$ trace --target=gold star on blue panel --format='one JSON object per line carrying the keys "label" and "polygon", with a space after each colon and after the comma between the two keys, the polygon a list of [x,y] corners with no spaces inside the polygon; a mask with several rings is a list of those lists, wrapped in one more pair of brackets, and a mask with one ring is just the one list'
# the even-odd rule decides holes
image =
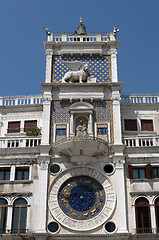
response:
{"label": "gold star on blue panel", "polygon": [[71,70],[70,68],[66,67],[63,61],[81,61],[84,65],[84,63],[88,63],[89,65],[89,69],[90,75],[93,75],[95,79],[96,78],[97,78],[97,82],[109,82],[110,80],[110,73],[109,64],[110,60],[109,56],[105,56],[101,57],[54,57],[53,72],[53,78],[55,82],[60,82],[62,79],[65,73]]}

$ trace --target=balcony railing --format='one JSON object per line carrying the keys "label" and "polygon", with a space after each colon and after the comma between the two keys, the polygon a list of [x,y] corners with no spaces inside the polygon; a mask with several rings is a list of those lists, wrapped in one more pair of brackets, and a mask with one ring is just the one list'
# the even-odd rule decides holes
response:
{"label": "balcony railing", "polygon": [[30,147],[34,147],[41,144],[41,137],[32,137],[28,136],[30,137],[4,137],[6,138],[2,137],[0,139],[0,148],[13,148]]}
{"label": "balcony railing", "polygon": [[0,106],[10,106],[25,105],[40,104],[42,103],[42,96],[40,95],[36,96],[26,96],[10,97],[0,97]]}
{"label": "balcony railing", "polygon": [[128,147],[150,147],[159,146],[159,136],[149,137],[145,137],[141,136],[143,137],[133,137],[129,138],[125,137],[123,139],[123,143]]}
{"label": "balcony railing", "polygon": [[56,142],[55,145],[61,144],[66,142],[79,141],[93,141],[91,140],[103,143],[107,145],[108,143],[104,140],[103,139],[92,136],[87,136],[89,137],[70,137],[62,139]]}
{"label": "balcony railing", "polygon": [[122,95],[121,98],[121,103],[151,103],[149,104],[155,103],[159,103],[159,95]]}

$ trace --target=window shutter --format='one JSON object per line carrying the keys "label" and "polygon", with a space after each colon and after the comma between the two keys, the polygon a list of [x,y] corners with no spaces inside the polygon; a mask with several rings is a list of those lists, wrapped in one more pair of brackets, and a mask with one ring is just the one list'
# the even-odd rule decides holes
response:
{"label": "window shutter", "polygon": [[18,122],[8,122],[8,133],[13,133],[20,132],[20,121],[16,121]]}
{"label": "window shutter", "polygon": [[141,120],[141,130],[144,131],[153,131],[153,121],[151,120]]}
{"label": "window shutter", "polygon": [[147,164],[146,167],[146,178],[148,179],[152,178],[152,169],[151,164]]}
{"label": "window shutter", "polygon": [[128,171],[130,180],[131,179],[133,179],[133,169],[132,165],[128,165]]}
{"label": "window shutter", "polygon": [[128,131],[137,131],[137,120],[135,119],[125,119],[124,122],[125,126],[125,130]]}
{"label": "window shutter", "polygon": [[24,131],[27,132],[31,130],[32,128],[36,128],[37,126],[37,120],[33,120],[29,121],[25,121],[24,127]]}

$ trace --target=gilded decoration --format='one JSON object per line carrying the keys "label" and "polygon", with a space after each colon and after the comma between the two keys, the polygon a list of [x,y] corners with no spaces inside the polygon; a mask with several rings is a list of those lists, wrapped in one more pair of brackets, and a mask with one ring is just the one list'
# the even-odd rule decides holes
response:
{"label": "gilded decoration", "polygon": [[65,170],[57,175],[52,182],[49,189],[49,196],[48,203],[51,214],[59,223],[67,228],[72,229],[75,231],[86,231],[94,229],[100,226],[109,219],[113,212],[115,207],[116,199],[115,193],[111,182],[108,176],[104,174],[96,169],[89,167],[76,167],[74,168]]}

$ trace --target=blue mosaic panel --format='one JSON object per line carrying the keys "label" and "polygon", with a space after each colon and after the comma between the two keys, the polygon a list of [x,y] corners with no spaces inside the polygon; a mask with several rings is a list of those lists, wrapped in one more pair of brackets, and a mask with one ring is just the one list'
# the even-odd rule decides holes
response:
{"label": "blue mosaic panel", "polygon": [[69,122],[70,119],[69,108],[71,104],[72,103],[66,102],[62,103],[58,102],[54,102],[53,107],[53,122],[56,123],[60,123],[65,122],[63,123]]}
{"label": "blue mosaic panel", "polygon": [[91,104],[94,106],[93,121],[98,123],[103,122],[109,122],[110,124],[110,139],[112,142],[112,125],[111,118],[112,120],[111,111],[111,102],[109,101],[105,102],[95,102]]}
{"label": "blue mosaic panel", "polygon": [[[110,124],[110,137],[112,134],[112,126],[111,117],[112,119],[111,112],[111,101],[106,101],[108,102],[95,102],[91,103],[94,107],[93,118],[93,122],[98,122],[96,123],[105,122],[109,122]],[[54,102],[53,107],[53,114],[52,123],[69,123],[70,121],[70,117],[69,108],[72,104],[73,103],[66,102],[60,103],[62,102]]]}
{"label": "blue mosaic panel", "polygon": [[108,121],[106,122],[111,122],[111,102],[107,101],[109,102],[95,102],[91,104],[93,105],[95,110],[93,116],[94,123],[95,122],[103,122]]}
{"label": "blue mosaic panel", "polygon": [[58,82],[60,82],[63,77],[65,73],[71,70],[70,68],[66,67],[63,61],[79,61],[83,63],[87,63],[89,64],[89,68],[90,76],[97,78],[97,82],[110,82],[110,67],[109,69],[110,63],[110,57],[108,56],[105,56],[101,57],[54,57],[53,72],[53,81]]}

